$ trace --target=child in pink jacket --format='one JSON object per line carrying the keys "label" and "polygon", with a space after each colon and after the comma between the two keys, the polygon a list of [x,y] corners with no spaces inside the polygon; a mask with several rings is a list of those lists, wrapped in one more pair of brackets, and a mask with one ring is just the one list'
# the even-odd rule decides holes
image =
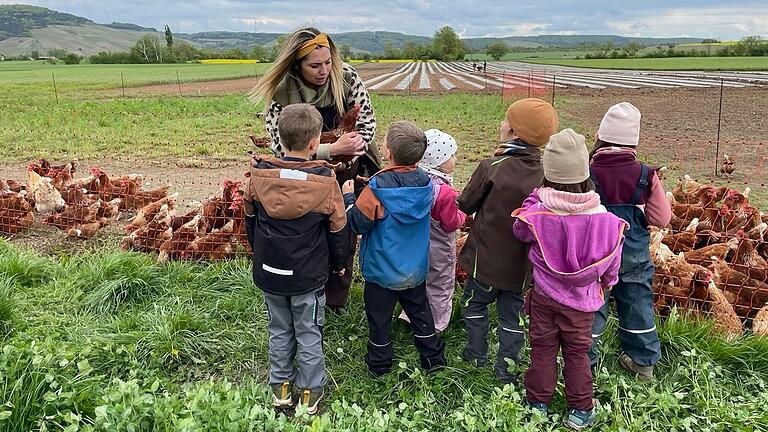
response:
{"label": "child in pink jacket", "polygon": [[589,159],[584,137],[567,128],[558,134],[552,136],[544,151],[543,164],[545,177],[543,187],[535,190],[512,216],[517,218],[513,226],[514,234],[520,241],[531,244],[529,258],[533,266],[534,285],[525,303],[530,319],[531,364],[525,376],[526,399],[532,408],[546,411],[552,400],[557,381],[557,354],[561,349],[564,362],[563,371],[568,411],[565,417],[566,425],[575,429],[581,429],[594,423],[592,376],[588,354],[592,342],[591,333],[594,314],[604,303],[603,291],[616,284],[620,267],[626,222],[606,210],[589,177]]}
{"label": "child in pink jacket", "polygon": [[[433,206],[431,212],[430,247],[429,256],[429,270],[426,287],[428,300],[434,318],[435,328],[438,333],[443,332],[448,326],[452,312],[452,303],[455,286],[455,271],[456,263],[455,254],[456,232],[465,222],[466,215],[458,209],[456,201],[458,194],[452,187],[452,174],[456,161],[457,143],[451,135],[437,129],[431,129],[424,132],[427,138],[427,149],[419,165],[430,176],[433,186]],[[399,318],[408,321],[404,311]]]}

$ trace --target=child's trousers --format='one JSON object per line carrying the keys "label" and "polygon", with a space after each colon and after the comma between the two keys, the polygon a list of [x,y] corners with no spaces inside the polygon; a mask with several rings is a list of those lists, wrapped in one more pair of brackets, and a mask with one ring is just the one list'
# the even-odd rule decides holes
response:
{"label": "child's trousers", "polygon": [[[282,296],[263,292],[269,317],[268,329],[269,335],[269,361],[270,365],[269,380],[270,384],[277,384],[287,381],[294,382],[299,389],[320,389],[326,382],[324,357],[322,347],[322,327],[324,323],[325,294],[323,289],[310,293],[292,296]],[[298,348],[298,372],[293,364]]]}
{"label": "child's trousers", "polygon": [[524,301],[521,293],[505,290],[499,290],[485,285],[469,276],[462,299],[462,316],[468,335],[464,351],[464,360],[476,362],[478,366],[486,365],[488,358],[488,336],[490,323],[488,306],[496,300],[499,319],[497,334],[499,341],[499,348],[495,366],[496,377],[503,383],[513,383],[517,377],[508,371],[509,367],[506,358],[519,363],[519,354],[524,342],[524,331],[520,323],[520,314]]}
{"label": "child's trousers", "polygon": [[543,403],[549,405],[552,400],[558,377],[557,358],[558,351],[562,349],[562,356],[564,360],[563,373],[565,384],[565,391],[568,407],[586,411],[593,409],[593,397],[592,376],[588,354],[591,344],[591,331],[594,313],[579,311],[560,304],[554,300],[539,293],[534,289],[529,294],[526,310],[530,318],[529,334],[531,347],[531,364],[525,376],[526,397],[529,403]]}
{"label": "child's trousers", "polygon": [[420,363],[424,369],[429,370],[447,365],[444,354],[445,342],[436,335],[432,314],[427,300],[425,282],[414,288],[403,290],[391,290],[370,282],[365,282],[364,300],[369,329],[368,351],[365,357],[365,361],[371,373],[376,376],[385,375],[391,368],[394,354],[394,350],[390,337],[392,316],[396,303],[400,304],[410,319],[414,336],[414,344],[420,355]]}
{"label": "child's trousers", "polygon": [[592,331],[593,343],[589,354],[592,366],[597,365],[600,340],[607,323],[609,308],[609,301],[612,296],[616,302],[616,310],[619,322],[618,334],[622,349],[636,364],[643,366],[651,366],[658,362],[661,356],[661,348],[655,324],[655,312],[653,300],[652,282],[654,271],[652,265],[649,269],[624,274],[620,274],[619,281],[605,296],[606,302],[601,309],[596,312]]}

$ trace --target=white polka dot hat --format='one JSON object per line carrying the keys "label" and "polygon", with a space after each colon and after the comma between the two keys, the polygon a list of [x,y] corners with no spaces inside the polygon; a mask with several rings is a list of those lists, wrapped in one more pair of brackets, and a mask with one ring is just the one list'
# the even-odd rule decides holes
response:
{"label": "white polka dot hat", "polygon": [[438,129],[429,129],[424,132],[427,139],[427,147],[420,164],[429,168],[436,168],[446,162],[449,158],[457,152],[457,144],[455,139],[450,135]]}

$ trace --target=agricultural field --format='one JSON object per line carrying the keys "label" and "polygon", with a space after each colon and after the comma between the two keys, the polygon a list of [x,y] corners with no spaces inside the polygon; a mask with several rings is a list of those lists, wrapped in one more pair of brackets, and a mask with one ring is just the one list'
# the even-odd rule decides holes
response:
{"label": "agricultural field", "polygon": [[[498,386],[491,367],[475,369],[460,360],[465,334],[457,309],[445,334],[449,368],[429,376],[420,371],[407,326],[395,324],[396,370],[379,380],[367,377],[362,359],[367,340],[361,278],[355,275],[348,312],[340,316],[328,316],[324,333],[329,383],[319,417],[274,412],[265,380],[267,369],[266,315],[260,291],[252,284],[248,261],[243,256],[222,262],[157,262],[156,255],[119,251],[124,218],[89,240],[75,240],[37,220],[30,231],[0,241],[0,431],[55,430],[260,430],[281,431],[362,430],[539,431],[560,430],[565,403],[561,383],[549,419],[525,409],[521,385]],[[248,159],[248,134],[264,135],[261,107],[250,104],[244,95],[255,82],[249,73],[266,65],[186,65],[178,69],[183,82],[181,97],[176,84],[175,67],[129,66],[100,67],[38,65],[18,72],[17,65],[0,64],[1,87],[0,136],[0,178],[25,180],[27,164],[43,156],[59,163],[78,158],[79,176],[95,165],[114,174],[142,173],[149,188],[170,184],[182,207],[216,193],[223,179],[240,179]],[[686,431],[767,430],[768,408],[768,340],[748,334],[729,341],[712,330],[711,324],[673,312],[659,324],[664,351],[655,382],[643,384],[624,374],[617,363],[616,320],[611,320],[595,382],[601,420],[596,430],[673,430]],[[643,111],[641,158],[655,165],[668,165],[667,186],[671,188],[682,174],[736,188],[752,187],[755,204],[767,208],[760,162],[767,156],[758,142],[768,136],[764,87],[746,86],[725,89],[722,150],[736,155],[737,167],[732,180],[714,177],[714,148],[719,88],[559,88],[554,98],[563,126],[592,135],[606,107],[621,100],[630,100]],[[502,99],[499,88],[475,89],[465,83],[450,91],[419,91],[420,73],[431,69],[420,64],[412,93],[397,91],[398,77],[372,91],[380,141],[388,124],[405,118],[425,128],[436,127],[454,135],[460,144],[455,184],[462,188],[479,160],[493,151],[500,120],[511,99]],[[370,88],[392,76],[377,78],[410,65],[363,65],[358,69]],[[121,71],[134,77],[126,97],[112,78]],[[52,70],[64,79],[57,101],[47,85]],[[429,63],[449,83],[459,66]],[[194,81],[239,78],[218,83]]]}
{"label": "agricultural field", "polygon": [[768,57],[679,57],[677,58],[647,58],[625,59],[528,59],[522,60],[530,63],[559,65],[589,68],[614,69],[649,70],[668,71],[752,71],[768,71]]}
{"label": "agricultural field", "polygon": [[[510,52],[503,56],[501,60],[504,61],[524,61],[528,59],[574,59],[577,57],[582,57],[587,54],[593,52],[588,50],[544,50],[540,51],[516,51]],[[493,61],[492,57],[484,53],[466,54],[465,59],[469,61]]]}

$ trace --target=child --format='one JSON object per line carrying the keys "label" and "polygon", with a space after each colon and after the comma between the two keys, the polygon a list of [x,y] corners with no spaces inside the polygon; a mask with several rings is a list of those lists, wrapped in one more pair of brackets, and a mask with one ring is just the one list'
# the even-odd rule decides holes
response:
{"label": "child", "polygon": [[520,350],[525,340],[519,317],[523,304],[522,291],[528,286],[530,266],[526,256],[527,246],[513,236],[510,214],[519,207],[534,188],[540,186],[543,179],[540,148],[548,142],[551,135],[557,132],[559,118],[551,105],[539,99],[530,98],[515,102],[508,109],[500,128],[500,145],[493,157],[481,161],[458,200],[458,207],[466,214],[476,213],[472,229],[459,257],[459,262],[469,275],[462,299],[462,315],[468,334],[463,357],[479,367],[487,364],[489,322],[488,305],[496,300],[499,319],[498,333],[499,348],[495,366],[496,377],[503,383],[511,383],[517,380],[517,375],[508,371],[507,359],[518,363]]}
{"label": "child", "polygon": [[594,314],[603,304],[603,290],[617,283],[621,257],[621,250],[626,222],[605,210],[589,178],[589,159],[584,137],[569,128],[551,137],[543,156],[544,180],[542,188],[534,190],[519,209],[514,212],[514,234],[521,242],[530,243],[529,258],[533,265],[534,285],[526,303],[526,311],[530,317],[531,364],[525,376],[527,400],[531,407],[546,412],[551,402],[557,381],[557,354],[560,348],[565,362],[563,369],[568,407],[566,425],[580,430],[594,422],[592,380],[588,355],[591,344],[591,330]]}
{"label": "child", "polygon": [[[653,367],[660,357],[660,344],[655,325],[652,285],[654,269],[649,252],[649,223],[661,227],[667,226],[671,218],[671,208],[660,180],[652,169],[636,160],[641,115],[638,109],[628,102],[622,102],[609,108],[600,125],[595,146],[591,154],[591,177],[606,209],[629,223],[630,229],[627,233],[618,283],[608,295],[615,299],[619,323],[619,337],[623,352],[619,358],[621,366],[643,380],[653,379]],[[597,365],[597,346],[607,323],[608,302],[606,297],[606,303],[596,314],[592,331],[593,341],[590,357],[593,368]]]}
{"label": "child", "polygon": [[[301,390],[299,403],[305,405],[309,414],[316,413],[326,380],[322,341],[325,298],[324,290],[329,268],[342,275],[347,244],[346,219],[342,197],[332,166],[324,161],[309,161],[319,146],[322,121],[320,113],[309,104],[294,104],[282,109],[279,133],[286,152],[283,158],[256,158],[250,170],[250,179],[244,195],[244,205],[248,238],[253,250],[253,281],[263,291],[268,314],[270,381],[275,407],[281,408],[293,405],[293,383]],[[298,348],[298,373],[292,364]]]}
{"label": "child", "polygon": [[429,267],[428,261],[430,222],[433,189],[429,176],[417,166],[425,151],[427,143],[424,133],[411,123],[401,121],[391,125],[387,131],[385,155],[391,166],[373,175],[355,203],[352,180],[345,183],[343,189],[350,229],[362,236],[359,259],[365,284],[364,301],[369,327],[368,351],[364,359],[372,376],[380,376],[390,371],[394,352],[390,338],[390,331],[393,310],[398,301],[410,318],[414,334],[414,344],[419,352],[422,367],[429,371],[445,366],[444,343],[436,334],[433,318],[428,303],[425,283]]}
{"label": "child", "polygon": [[[433,186],[433,203],[431,214],[429,269],[426,286],[427,295],[438,335],[447,328],[451,317],[453,295],[455,288],[455,253],[456,241],[455,232],[465,223],[465,214],[458,209],[456,202],[458,194],[452,187],[452,175],[456,162],[457,143],[451,135],[437,129],[431,129],[424,132],[427,139],[427,149],[419,165],[431,178]],[[400,317],[409,322],[404,310]]]}

